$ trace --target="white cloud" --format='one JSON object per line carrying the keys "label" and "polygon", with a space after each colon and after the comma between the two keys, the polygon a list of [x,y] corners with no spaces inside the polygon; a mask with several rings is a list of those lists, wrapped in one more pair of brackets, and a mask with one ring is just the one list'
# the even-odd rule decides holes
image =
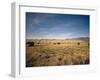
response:
{"label": "white cloud", "polygon": [[70,33],[63,33],[59,34],[58,35],[56,34],[50,34],[46,35],[43,37],[40,38],[52,39],[61,39],[72,38],[72,35],[74,34]]}
{"label": "white cloud", "polygon": [[30,36],[26,36],[28,40],[29,39],[63,39],[72,38],[74,34],[75,33],[66,33],[68,32],[64,33],[57,33],[59,34],[55,33],[53,33],[49,34],[51,33],[47,34],[49,33],[45,31],[46,32],[41,33],[45,35],[40,36],[42,35],[33,35],[31,34]]}

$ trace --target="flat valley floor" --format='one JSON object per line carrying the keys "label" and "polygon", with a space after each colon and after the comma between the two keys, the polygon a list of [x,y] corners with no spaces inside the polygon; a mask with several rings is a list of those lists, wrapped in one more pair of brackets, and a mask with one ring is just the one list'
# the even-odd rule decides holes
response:
{"label": "flat valley floor", "polygon": [[32,39],[30,40],[26,40],[26,67],[33,67],[48,66],[56,66],[71,65],[85,65],[90,63],[89,56],[89,40],[79,40],[75,39],[74,41],[74,39],[68,40],[64,40],[50,39],[46,40],[44,39],[42,40]]}

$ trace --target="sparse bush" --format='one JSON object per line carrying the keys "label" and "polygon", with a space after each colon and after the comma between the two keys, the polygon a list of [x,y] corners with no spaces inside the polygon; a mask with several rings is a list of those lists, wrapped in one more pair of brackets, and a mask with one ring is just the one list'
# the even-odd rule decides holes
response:
{"label": "sparse bush", "polygon": [[28,42],[25,44],[29,47],[30,47],[34,46],[34,42]]}
{"label": "sparse bush", "polygon": [[56,45],[56,43],[52,43],[55,45]]}
{"label": "sparse bush", "polygon": [[80,42],[78,42],[77,45],[80,45]]}

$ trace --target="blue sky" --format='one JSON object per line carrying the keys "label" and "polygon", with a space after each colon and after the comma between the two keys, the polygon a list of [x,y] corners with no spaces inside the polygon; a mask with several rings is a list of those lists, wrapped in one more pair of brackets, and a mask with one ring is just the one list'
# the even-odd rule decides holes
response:
{"label": "blue sky", "polygon": [[85,37],[89,37],[89,16],[87,15],[83,15],[67,14],[59,14],[43,13],[36,13],[26,12],[26,38],[29,39],[65,39],[70,38]]}

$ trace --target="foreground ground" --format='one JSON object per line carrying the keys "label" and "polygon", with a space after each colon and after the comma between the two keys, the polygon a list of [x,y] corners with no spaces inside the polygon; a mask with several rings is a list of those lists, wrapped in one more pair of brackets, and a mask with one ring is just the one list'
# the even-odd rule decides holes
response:
{"label": "foreground ground", "polygon": [[[76,40],[72,41],[74,40],[70,41],[69,40],[67,41],[66,39],[65,43],[61,44],[61,42],[56,44],[57,43],[51,44],[49,43],[48,45],[47,43],[43,45],[44,44],[39,43],[41,44],[28,46],[26,48],[26,67],[30,67],[41,66],[51,66],[66,65],[76,65],[85,64],[89,64],[89,45],[88,41],[82,41]],[[56,40],[55,42],[57,42]]]}

